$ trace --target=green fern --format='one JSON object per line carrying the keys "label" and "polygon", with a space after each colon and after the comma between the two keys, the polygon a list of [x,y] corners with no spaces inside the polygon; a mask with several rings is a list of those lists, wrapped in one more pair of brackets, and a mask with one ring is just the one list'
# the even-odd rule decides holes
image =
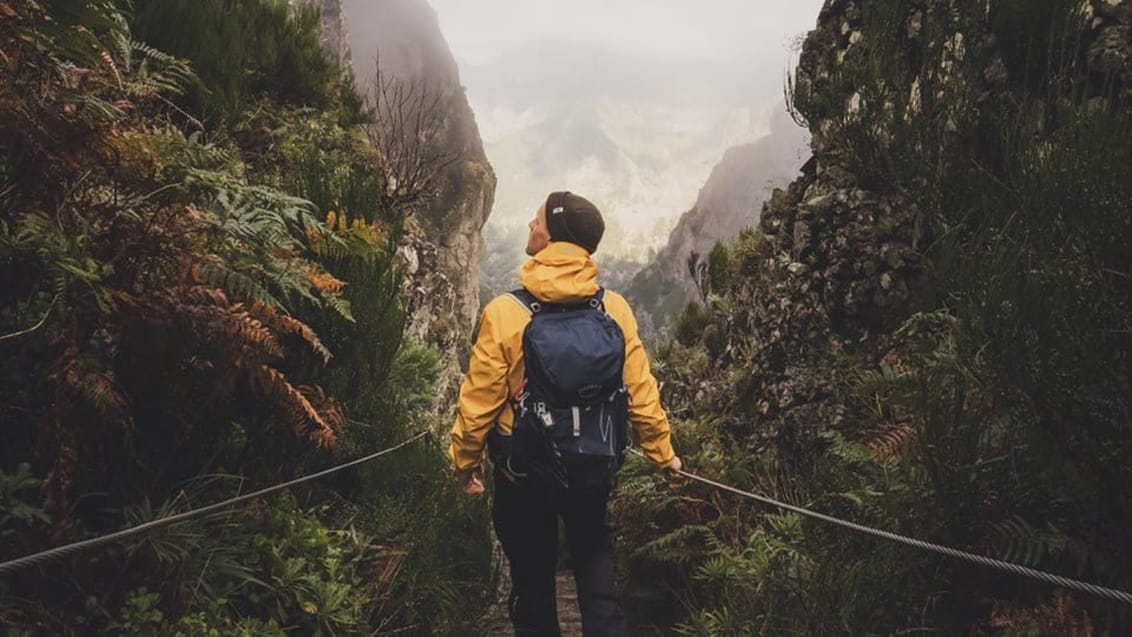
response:
{"label": "green fern", "polygon": [[635,557],[652,559],[656,561],[684,565],[698,558],[698,550],[705,537],[710,536],[711,532],[710,528],[704,525],[683,525],[650,541],[635,547],[631,550]]}
{"label": "green fern", "polygon": [[206,263],[200,269],[200,274],[204,283],[223,289],[235,299],[246,302],[255,301],[263,303],[280,310],[284,309],[281,303],[263,286],[253,278],[243,273],[238,272],[218,263]]}

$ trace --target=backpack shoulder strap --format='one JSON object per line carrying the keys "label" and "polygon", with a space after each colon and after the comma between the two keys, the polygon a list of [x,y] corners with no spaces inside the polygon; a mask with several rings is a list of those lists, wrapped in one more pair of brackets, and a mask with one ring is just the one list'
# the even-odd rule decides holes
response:
{"label": "backpack shoulder strap", "polygon": [[534,295],[524,288],[518,288],[506,294],[524,308],[527,313],[532,316],[542,310],[542,304]]}
{"label": "backpack shoulder strap", "polygon": [[605,288],[599,287],[596,293],[590,298],[589,303],[593,308],[605,313],[604,302]]}
{"label": "backpack shoulder strap", "polygon": [[[557,306],[539,301],[534,295],[524,288],[517,288],[506,295],[510,297],[524,308],[528,314],[533,315],[538,313],[547,307],[561,307],[570,308],[579,306]],[[586,302],[589,306],[605,313],[604,302],[605,289],[599,286],[598,291]]]}

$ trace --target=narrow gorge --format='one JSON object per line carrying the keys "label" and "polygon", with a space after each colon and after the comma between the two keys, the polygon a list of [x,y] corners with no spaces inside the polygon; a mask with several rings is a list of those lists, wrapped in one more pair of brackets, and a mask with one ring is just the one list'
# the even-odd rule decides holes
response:
{"label": "narrow gorge", "polygon": [[[766,30],[792,3],[705,5],[424,0],[12,0],[0,3],[0,481],[0,631],[7,635],[505,635],[507,582],[492,525],[491,498],[463,494],[443,450],[483,302],[515,284],[528,220],[551,185],[591,197],[605,213],[608,242],[594,254],[602,279],[631,300],[686,471],[732,489],[668,475],[630,455],[610,501],[617,583],[634,635],[1123,635],[1132,631],[1130,606],[1095,590],[1033,577],[1034,569],[1121,592],[1132,590],[1132,1],[1121,0],[816,0],[803,35]],[[997,570],[816,519],[801,510],[1014,564]],[[789,68],[753,72],[731,56],[794,55]],[[561,589],[564,628],[580,635],[575,589]],[[739,495],[744,491],[800,508],[786,510]],[[558,579],[568,578],[573,559],[562,551]]]}

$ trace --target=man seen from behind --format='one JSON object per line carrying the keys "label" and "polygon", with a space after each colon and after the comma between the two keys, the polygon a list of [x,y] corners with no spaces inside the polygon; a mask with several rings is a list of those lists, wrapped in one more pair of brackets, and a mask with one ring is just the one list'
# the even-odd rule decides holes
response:
{"label": "man seen from behind", "polygon": [[[602,310],[616,325],[624,344],[621,391],[627,400],[617,403],[626,416],[646,457],[659,468],[676,473],[682,465],[672,446],[669,426],[631,308],[622,296],[611,291],[599,291],[597,266],[591,259],[604,233],[604,222],[598,209],[586,199],[568,192],[552,192],[530,223],[526,253],[531,257],[522,268],[519,282],[526,293],[499,295],[485,307],[460,396],[449,452],[463,490],[472,495],[484,492],[482,463],[489,445],[494,469],[493,523],[510,565],[512,586],[508,610],[517,635],[558,635],[555,586],[559,518],[563,520],[568,548],[572,558],[585,635],[627,635],[627,623],[615,590],[613,551],[606,510],[611,486],[568,488],[510,465],[512,429],[516,422],[516,407],[526,417],[525,395],[524,332],[542,305],[552,309],[590,306]],[[579,410],[573,408],[574,435],[579,435]],[[569,432],[569,410],[563,419]]]}

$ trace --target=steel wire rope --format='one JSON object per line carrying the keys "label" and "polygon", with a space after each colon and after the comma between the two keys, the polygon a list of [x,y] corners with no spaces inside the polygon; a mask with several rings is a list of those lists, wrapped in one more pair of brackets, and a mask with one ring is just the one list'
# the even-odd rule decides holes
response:
{"label": "steel wire rope", "polygon": [[375,459],[400,449],[428,435],[429,431],[425,430],[398,444],[360,458],[337,465],[321,471],[192,510],[159,518],[108,534],[49,549],[22,557],[0,563],[0,574],[18,570],[25,567],[112,542],[166,525],[200,516],[238,503],[253,499],[331,474]]}
{"label": "steel wire rope", "polygon": [[[984,566],[1024,576],[1065,588],[1132,605],[1132,593],[1062,576],[1001,560],[996,559],[870,527],[785,503],[678,469],[677,475],[769,505],[866,534]],[[644,457],[638,449],[629,449],[636,455]]]}

